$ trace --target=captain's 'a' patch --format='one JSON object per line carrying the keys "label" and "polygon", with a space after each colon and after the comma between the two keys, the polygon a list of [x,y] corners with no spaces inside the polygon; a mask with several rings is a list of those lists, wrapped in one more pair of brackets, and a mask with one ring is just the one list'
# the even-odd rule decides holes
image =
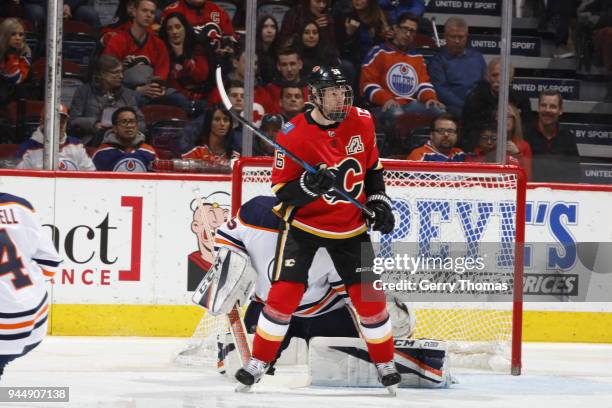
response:
{"label": "captain's 'a' patch", "polygon": [[361,136],[359,135],[355,135],[350,138],[349,142],[346,147],[347,154],[350,155],[362,152],[364,151],[364,146],[361,140]]}

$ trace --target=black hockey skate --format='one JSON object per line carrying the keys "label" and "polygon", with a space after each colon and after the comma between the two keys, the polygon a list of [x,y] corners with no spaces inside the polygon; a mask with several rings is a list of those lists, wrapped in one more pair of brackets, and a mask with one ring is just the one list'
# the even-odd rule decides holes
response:
{"label": "black hockey skate", "polygon": [[236,372],[235,377],[242,385],[235,390],[239,391],[246,391],[255,383],[259,382],[268,369],[269,364],[255,358],[252,356],[246,366],[240,369]]}
{"label": "black hockey skate", "polygon": [[395,363],[393,360],[385,363],[379,363],[375,364],[377,369],[378,373],[379,380],[384,387],[393,395],[395,395],[395,390],[401,380],[401,377],[395,365]]}

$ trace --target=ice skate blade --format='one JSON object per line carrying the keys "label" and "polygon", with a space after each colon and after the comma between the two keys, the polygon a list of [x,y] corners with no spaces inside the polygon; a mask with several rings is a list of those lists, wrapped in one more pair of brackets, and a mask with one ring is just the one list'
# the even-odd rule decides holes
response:
{"label": "ice skate blade", "polygon": [[395,397],[397,396],[397,392],[398,384],[397,384],[390,386],[386,387],[387,391],[389,392],[390,396]]}

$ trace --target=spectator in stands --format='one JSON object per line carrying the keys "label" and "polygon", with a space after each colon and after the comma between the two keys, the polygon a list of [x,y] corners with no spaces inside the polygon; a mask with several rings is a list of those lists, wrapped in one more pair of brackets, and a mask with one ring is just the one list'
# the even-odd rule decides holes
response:
{"label": "spectator in stands", "polygon": [[135,109],[129,106],[125,106],[117,109],[112,115],[112,130],[105,134],[103,143],[96,151],[92,157],[98,171],[131,172],[146,172],[150,170],[152,162],[156,159],[156,153],[153,147],[145,143],[145,135],[138,130],[138,124],[137,113]]}
{"label": "spectator in stands", "polygon": [[407,160],[420,161],[451,162],[464,162],[466,157],[465,153],[460,149],[456,147],[459,135],[459,122],[456,116],[450,113],[443,113],[433,119],[430,129],[430,139],[422,146],[413,150],[407,158]]}
{"label": "spectator in stands", "polygon": [[528,180],[531,180],[532,176],[532,153],[531,148],[528,142],[524,140],[523,136],[522,121],[518,110],[514,105],[510,104],[508,105],[507,128],[507,153],[516,158],[519,162],[521,167],[525,170]]}
{"label": "spectator in stands", "polygon": [[[462,114],[463,130],[463,137],[461,143],[461,147],[466,151],[471,151],[478,142],[478,135],[473,132],[475,126],[480,123],[484,122],[495,121],[497,114],[497,109],[501,78],[501,59],[498,56],[489,62],[484,80],[478,82],[474,88],[468,95],[465,101]],[[509,102],[519,109],[523,124],[526,128],[531,121],[531,107],[528,99],[517,92],[510,88],[509,91]],[[509,77],[511,83],[514,75],[514,68],[510,65],[510,72]]]}
{"label": "spectator in stands", "polygon": [[537,119],[534,125],[527,129],[525,137],[531,147],[533,154],[533,181],[563,182],[579,182],[579,161],[577,147],[574,137],[567,131],[559,127],[559,119],[563,112],[563,97],[557,90],[545,90],[540,93],[538,102]]}
{"label": "spectator in stands", "polygon": [[276,63],[280,42],[279,29],[277,21],[272,15],[267,14],[260,17],[257,23],[256,50],[258,61],[259,73],[263,83],[264,84],[270,83],[273,79],[276,71]]}
{"label": "spectator in stands", "polygon": [[[229,99],[235,111],[242,115],[245,107],[245,94],[244,83],[239,80],[230,80],[226,87]],[[232,130],[230,135],[231,143],[231,149],[241,154],[242,152],[242,141],[243,125],[238,121],[232,121]],[[260,125],[262,116],[258,110],[257,102],[254,101],[253,112],[253,122],[256,126]],[[212,104],[223,105],[217,92],[217,98],[212,98],[208,101]]]}
{"label": "spectator in stands", "polygon": [[409,13],[421,18],[425,12],[425,0],[378,0],[380,6],[387,16],[388,20],[391,24],[395,24],[400,16],[405,13]]}
{"label": "spectator in stands", "polygon": [[5,17],[21,16],[23,12],[21,5],[21,0],[6,0],[0,4],[0,16]]}
{"label": "spectator in stands", "polygon": [[472,48],[466,47],[468,39],[468,26],[464,19],[459,17],[450,17],[445,24],[444,36],[446,43],[430,60],[428,64],[428,72],[441,102],[445,104],[447,110],[460,117],[462,112],[464,102],[468,94],[485,75],[487,68],[483,55],[478,51]]}
{"label": "spectator in stands", "polygon": [[308,96],[308,90],[306,85],[302,78],[300,73],[303,66],[303,62],[297,50],[293,48],[284,48],[279,53],[277,60],[276,66],[279,76],[275,78],[273,82],[267,85],[266,88],[270,96],[273,101],[280,100],[280,91],[283,86],[289,83],[296,84],[303,89],[305,100]]}
{"label": "spectator in stands", "polygon": [[304,111],[305,106],[305,102],[302,89],[298,86],[289,84],[281,88],[280,112],[285,121],[289,121],[298,114]]}
{"label": "spectator in stands", "polygon": [[179,13],[183,14],[194,29],[197,35],[206,36],[208,41],[214,42],[221,38],[214,38],[216,31],[210,31],[210,26],[206,26],[212,23],[219,28],[221,36],[234,36],[234,31],[230,18],[224,9],[217,5],[211,0],[178,0],[166,7],[163,11],[161,20],[165,20],[171,13]]}
{"label": "spectator in stands", "polygon": [[[276,111],[277,109],[266,87],[261,84],[258,77],[256,75],[255,80],[253,110],[253,121],[258,127],[263,115]],[[232,70],[226,75],[234,87],[241,87],[242,100],[240,102],[243,106],[240,111],[244,108],[244,84],[247,66],[246,65],[246,54],[244,48],[239,48],[233,55],[231,60],[232,64]],[[222,103],[218,89],[214,88],[208,100],[212,104]],[[257,74],[258,68],[258,59],[256,54],[252,66],[253,71]],[[227,88],[230,96],[231,92],[230,88]],[[239,125],[236,122],[236,127]]]}
{"label": "spectator in stands", "polygon": [[393,39],[370,50],[362,67],[360,81],[360,88],[367,101],[374,106],[373,112],[385,130],[392,129],[396,117],[405,113],[414,113],[438,115],[444,111],[444,105],[438,101],[436,92],[430,81],[423,56],[410,51],[413,44],[418,25],[416,16],[407,13],[401,15],[393,28]]}
{"label": "spectator in stands", "polygon": [[186,153],[180,157],[184,159],[191,159],[202,160],[215,166],[226,167],[230,167],[230,160],[238,158],[239,154],[231,149],[231,139],[232,119],[231,115],[225,108],[218,105],[213,105],[205,111],[203,125],[197,137],[196,141],[197,145]]}
{"label": "spectator in stands", "polygon": [[0,105],[3,108],[13,99],[17,98],[21,93],[21,85],[28,79],[32,58],[32,54],[30,49],[25,40],[25,32],[22,24],[17,18],[6,18],[0,25]]}
{"label": "spectator in stands", "polygon": [[[97,169],[88,155],[84,146],[78,138],[67,136],[67,126],[69,118],[69,112],[67,106],[59,105],[60,120],[58,169],[72,171],[93,171]],[[44,141],[45,141],[44,130],[44,109],[41,113],[39,126],[32,135],[31,138],[22,143],[17,153],[17,157],[21,159],[17,166],[18,169],[43,169]]]}
{"label": "spectator in stands", "polygon": [[229,59],[233,53],[236,42],[236,35],[229,16],[225,10],[211,0],[178,0],[167,6],[162,13],[162,22],[172,13],[179,13],[183,14],[194,29],[196,42],[200,45],[205,47],[209,61],[209,66],[215,66],[220,65],[225,69],[228,65]]}
{"label": "spectator in stands", "polygon": [[368,50],[374,46],[392,38],[393,32],[390,25],[377,0],[350,0],[351,5],[350,9],[339,15],[335,21],[336,35],[340,56],[344,59],[350,61],[355,67],[359,67],[364,59]]}
{"label": "spectator in stands", "polygon": [[328,14],[330,5],[330,0],[297,0],[294,7],[287,11],[283,19],[280,37],[282,46],[286,46],[287,42],[296,34],[306,21],[316,21],[319,27],[320,41],[328,47],[336,48],[334,24],[332,17]]}
{"label": "spectator in stands", "polygon": [[[303,65],[301,71],[301,76],[305,76],[312,71],[313,67],[319,65],[339,65],[340,63],[336,49],[320,41],[320,36],[318,24],[313,20],[306,20],[293,37],[288,41],[287,45],[295,48],[298,52],[302,59]],[[354,71],[352,76],[349,72],[345,73],[350,77],[354,77]],[[354,70],[351,65],[350,69]]]}
{"label": "spectator in stands", "polygon": [[[97,30],[100,26],[100,20],[95,8],[89,5],[89,0],[65,0],[63,6],[63,19],[72,19],[86,23],[93,27]],[[35,23],[36,27],[45,27],[48,0],[21,0],[27,19]]]}
{"label": "spectator in stands", "polygon": [[[285,123],[284,118],[278,114],[268,114],[263,117],[260,128],[271,140],[275,140],[278,132]],[[268,143],[264,142],[261,138],[257,137],[256,138],[253,155],[256,156],[273,156],[274,152],[274,147]]]}
{"label": "spectator in stands", "polygon": [[146,129],[144,116],[137,106],[139,97],[138,93],[122,85],[123,69],[121,62],[110,55],[101,55],[96,62],[93,78],[91,83],[84,84],[77,89],[73,97],[71,105],[71,129],[80,136],[85,145],[99,146],[105,133],[113,126],[111,120],[112,115],[115,110],[124,106],[130,106],[134,108],[138,121],[138,127],[142,133]]}
{"label": "spectator in stands", "polygon": [[[597,1],[589,0],[583,0],[578,9],[578,16],[581,29],[589,33],[592,39],[594,56],[594,62],[601,63],[606,71],[607,93],[604,98],[605,101],[612,102],[612,15],[609,2],[601,0]],[[589,50],[583,50],[581,58],[585,58]]]}
{"label": "spectator in stands", "polygon": [[[497,141],[497,122],[487,121],[485,122],[480,122],[475,129],[477,137],[478,143],[473,152],[466,157],[466,162],[497,163],[496,157]],[[506,164],[520,166],[519,161],[511,155],[507,153],[506,160]]]}
{"label": "spectator in stands", "polygon": [[563,1],[547,1],[545,11],[541,16],[540,27],[552,24],[555,34],[555,41],[556,49],[554,55],[555,58],[569,58],[575,56],[575,50],[571,36],[572,21],[576,18],[577,0],[565,0]]}
{"label": "spectator in stands", "polygon": [[169,57],[167,49],[163,41],[150,30],[154,21],[156,6],[154,0],[134,0],[134,19],[129,31],[118,33],[110,38],[102,54],[114,56],[124,64],[124,84],[128,87],[136,90],[142,95],[145,104],[155,100],[161,103],[161,98],[167,94],[165,84],[169,71]]}
{"label": "spectator in stands", "polygon": [[100,31],[99,42],[102,48],[103,49],[107,44],[111,37],[121,32],[128,32],[131,27],[134,15],[135,14],[134,7],[135,0],[120,0],[116,10],[115,16],[110,24],[101,28]]}
{"label": "spectator in stands", "polygon": [[[241,114],[244,110],[245,106],[244,102],[245,100],[245,96],[244,83],[239,80],[230,80],[227,86],[228,97],[233,107],[237,112]],[[220,100],[215,103],[220,104]]]}
{"label": "spectator in stands", "polygon": [[166,45],[170,59],[170,70],[168,80],[168,86],[179,91],[167,96],[172,100],[172,104],[179,106],[189,115],[198,115],[202,113],[206,105],[204,90],[204,83],[209,75],[209,66],[204,49],[196,44],[194,30],[182,13],[170,13],[165,18],[160,28],[160,37]]}

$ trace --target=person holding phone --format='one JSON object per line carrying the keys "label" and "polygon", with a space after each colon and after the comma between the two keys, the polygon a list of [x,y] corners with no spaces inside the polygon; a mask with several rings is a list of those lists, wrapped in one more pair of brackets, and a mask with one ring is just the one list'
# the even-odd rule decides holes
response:
{"label": "person holding phone", "polygon": [[169,73],[169,59],[168,52],[164,43],[151,29],[156,13],[156,3],[151,0],[134,0],[134,19],[129,31],[119,33],[111,37],[103,51],[103,55],[110,55],[122,61],[124,67],[123,82],[126,86],[139,92],[144,98],[145,103],[162,97],[166,95],[165,81]]}

